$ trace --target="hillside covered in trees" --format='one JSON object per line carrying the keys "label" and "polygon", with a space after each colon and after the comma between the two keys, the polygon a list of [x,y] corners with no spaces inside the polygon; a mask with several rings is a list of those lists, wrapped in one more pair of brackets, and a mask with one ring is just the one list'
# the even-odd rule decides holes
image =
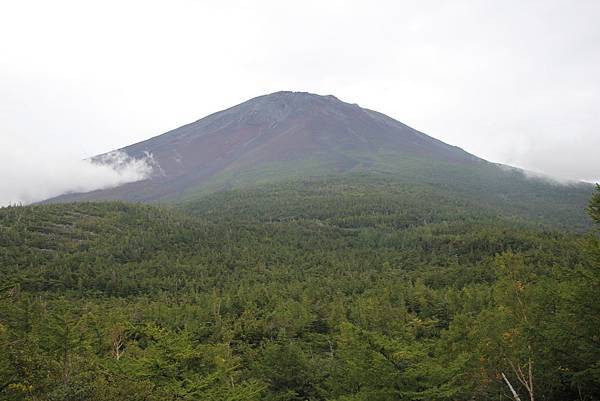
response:
{"label": "hillside covered in trees", "polygon": [[[313,180],[218,192],[171,208],[115,202],[44,205],[0,208],[0,400],[146,401],[181,400],[327,400],[350,401],[419,400],[514,400],[510,385],[522,400],[600,400],[600,242],[594,228],[585,233],[574,232],[586,224],[548,217],[548,224],[485,205],[483,194],[476,203],[430,187],[392,185],[385,181],[357,177]],[[600,224],[600,189],[591,201],[588,213]],[[575,230],[558,230],[569,225]]]}

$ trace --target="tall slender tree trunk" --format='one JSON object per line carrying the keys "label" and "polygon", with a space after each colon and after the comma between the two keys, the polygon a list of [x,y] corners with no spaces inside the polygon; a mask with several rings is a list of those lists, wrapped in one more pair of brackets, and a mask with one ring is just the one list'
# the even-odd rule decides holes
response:
{"label": "tall slender tree trunk", "polygon": [[519,396],[513,387],[504,373],[502,372],[501,374],[503,378],[510,390],[515,400],[516,401],[521,401],[520,397]]}

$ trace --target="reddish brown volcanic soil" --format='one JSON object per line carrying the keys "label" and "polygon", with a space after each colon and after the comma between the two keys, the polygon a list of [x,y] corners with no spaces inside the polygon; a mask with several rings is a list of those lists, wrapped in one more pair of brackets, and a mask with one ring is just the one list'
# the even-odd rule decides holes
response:
{"label": "reddish brown volcanic soil", "polygon": [[380,152],[397,153],[399,158],[408,155],[457,163],[473,163],[481,160],[474,156],[419,132],[383,114],[340,101],[335,96],[323,96],[300,92],[278,92],[258,97],[153,138],[121,149],[131,157],[142,158],[147,154],[152,154],[155,164],[153,176],[145,180],[106,190],[95,191],[85,194],[69,194],[55,199],[59,201],[114,199],[141,201],[155,201],[166,196],[175,197],[191,187],[197,187],[221,172],[259,167],[270,162],[281,162],[319,157],[350,160],[354,158],[368,160]]}

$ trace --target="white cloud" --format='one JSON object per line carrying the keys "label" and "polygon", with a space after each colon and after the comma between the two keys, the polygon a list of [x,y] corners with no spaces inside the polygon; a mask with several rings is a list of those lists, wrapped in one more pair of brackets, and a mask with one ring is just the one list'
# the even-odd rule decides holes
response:
{"label": "white cloud", "polygon": [[[5,206],[11,204],[27,204],[70,192],[84,192],[99,189],[104,189],[146,178],[152,171],[151,160],[130,158],[123,152],[111,152],[95,162],[52,152],[34,152],[34,148],[2,146],[0,150],[0,168],[3,173],[0,182],[0,206]],[[4,145],[0,139],[0,145]]]}

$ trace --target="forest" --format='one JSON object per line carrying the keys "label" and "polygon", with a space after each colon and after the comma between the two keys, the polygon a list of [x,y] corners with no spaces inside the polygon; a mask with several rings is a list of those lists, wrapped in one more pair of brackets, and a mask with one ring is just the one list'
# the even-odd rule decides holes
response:
{"label": "forest", "polygon": [[8,207],[0,209],[0,399],[43,401],[307,400],[368,401],[407,400],[501,400],[600,401],[600,185],[589,200],[587,222],[569,231],[570,222],[542,221],[505,213],[431,187],[363,179],[321,179],[223,191],[173,206],[146,205],[117,202],[78,203]]}

